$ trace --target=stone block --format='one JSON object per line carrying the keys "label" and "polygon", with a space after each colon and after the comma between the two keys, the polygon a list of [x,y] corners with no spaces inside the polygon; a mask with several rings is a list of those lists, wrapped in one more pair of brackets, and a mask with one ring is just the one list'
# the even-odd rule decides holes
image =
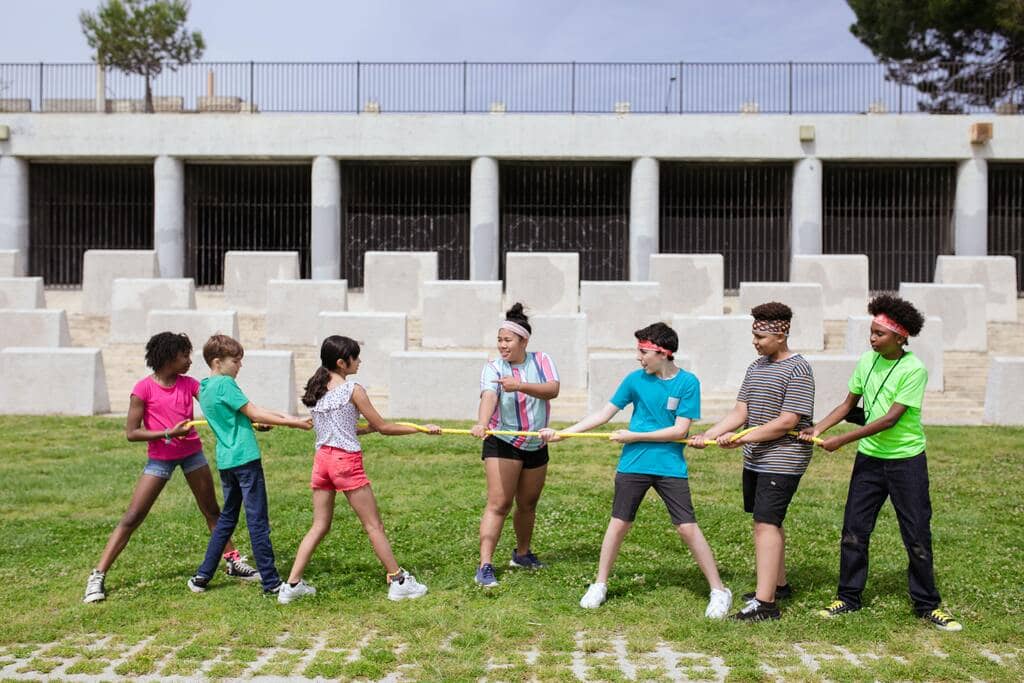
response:
{"label": "stone block", "polygon": [[86,250],[83,260],[82,312],[89,315],[111,315],[112,280],[120,278],[134,279],[159,277],[158,262],[156,252],[152,250]]}
{"label": "stone block", "polygon": [[794,350],[822,350],[824,346],[824,308],[823,289],[820,284],[811,283],[763,282],[740,282],[739,309],[743,313],[748,315],[751,309],[760,304],[774,301],[786,304],[793,310],[793,318],[789,340],[789,347]]}
{"label": "stone block", "polygon": [[963,351],[987,351],[986,296],[983,285],[954,285],[923,283],[900,283],[899,296],[913,303],[923,315],[941,317],[943,322],[943,336],[944,350]]}
{"label": "stone block", "polygon": [[611,282],[583,281],[580,286],[580,311],[587,316],[589,347],[594,348],[634,348],[636,344],[635,331],[662,319],[661,310],[660,285],[655,282]]}
{"label": "stone block", "polygon": [[796,283],[816,283],[822,286],[824,313],[825,320],[844,320],[850,315],[855,315],[864,311],[869,297],[869,265],[868,256],[861,254],[832,254],[830,255],[794,255],[791,262],[790,281]]}
{"label": "stone block", "polygon": [[[22,348],[0,349],[0,375],[5,379],[0,384],[0,414],[15,414],[38,415],[54,414],[87,416],[109,412],[110,407],[101,350],[96,348]],[[40,391],[40,378],[59,378],[59,391]]]}
{"label": "stone block", "polygon": [[438,280],[438,259],[437,252],[429,252],[367,251],[364,258],[364,294],[367,310],[379,312],[398,312],[419,316],[423,309],[423,287],[425,282]]}
{"label": "stone block", "polygon": [[[926,391],[944,391],[943,332],[943,320],[935,316],[928,316],[919,335],[910,339],[907,348],[919,358],[928,371],[929,376]],[[869,339],[872,316],[848,316],[845,340],[845,351],[858,357],[870,349]]]}
{"label": "stone block", "polygon": [[225,305],[242,313],[261,313],[266,310],[267,304],[268,283],[273,280],[299,280],[300,273],[298,252],[284,251],[227,251],[224,258],[224,297]]}
{"label": "stone block", "polygon": [[0,309],[38,309],[45,308],[44,285],[42,277],[2,277],[0,281]]}
{"label": "stone block", "polygon": [[299,389],[296,385],[293,352],[283,350],[254,350],[245,352],[242,367],[237,377],[237,381],[245,394],[254,405],[291,414],[295,414]]}
{"label": "stone block", "polygon": [[527,350],[545,352],[553,359],[559,374],[561,389],[581,390],[587,388],[587,355],[588,341],[586,316],[580,313],[574,314],[544,314],[530,316],[532,333]]}
{"label": "stone block", "polygon": [[848,394],[848,382],[856,367],[859,357],[858,355],[814,354],[805,354],[804,357],[810,364],[814,373],[815,387],[814,414],[812,419],[816,422],[820,420],[845,399]]}
{"label": "stone block", "polygon": [[0,250],[0,278],[8,278],[23,277],[25,274],[24,267],[25,269],[24,255],[20,250],[14,249],[7,249],[5,250]]}
{"label": "stone block", "polygon": [[724,260],[722,254],[651,254],[650,259],[650,280],[660,283],[661,301],[661,313],[666,320],[673,315],[699,316],[708,315],[716,316],[723,314]]}
{"label": "stone block", "polygon": [[164,331],[187,334],[195,350],[200,352],[199,364],[205,366],[201,356],[202,347],[209,338],[215,334],[224,334],[239,339],[238,315],[234,310],[217,310],[158,309],[149,311],[146,330],[147,338]]}
{"label": "stone block", "polygon": [[7,347],[66,347],[71,345],[67,318],[64,310],[28,309],[0,309],[0,348]]}
{"label": "stone block", "polygon": [[574,252],[508,252],[506,256],[505,278],[506,298],[509,303],[522,302],[531,313],[571,314],[579,311],[579,254]]}
{"label": "stone block", "polygon": [[[587,410],[588,414],[599,410],[609,403],[622,380],[630,373],[640,368],[636,352],[602,352],[590,353],[588,357],[588,375]],[[628,423],[632,414],[632,405],[614,416],[612,423]],[[684,369],[691,370],[691,360],[684,355],[675,354],[676,365]]]}
{"label": "stone block", "polygon": [[494,347],[497,334],[498,321],[502,318],[502,281],[428,281],[423,284],[422,325],[422,347],[428,349]]}
{"label": "stone block", "polygon": [[381,391],[388,391],[390,372],[390,357],[392,353],[405,351],[407,347],[407,316],[403,313],[357,312],[336,312],[319,314],[317,349],[327,336],[336,335],[346,336],[360,342],[361,346],[360,357],[362,362],[358,374],[353,377],[366,388]]}
{"label": "stone block", "polygon": [[942,284],[977,284],[985,287],[986,299],[985,308],[987,321],[1004,322],[1016,322],[1018,318],[1017,303],[1017,283],[1016,260],[1013,256],[990,256],[982,257],[960,256],[938,256],[935,274],[935,282]]}
{"label": "stone block", "polygon": [[150,311],[160,309],[195,309],[195,290],[192,278],[151,278],[131,279],[119,278],[114,280],[111,301],[110,328],[110,343],[133,343],[146,342],[148,338],[148,316]]}
{"label": "stone block", "polygon": [[319,317],[320,312],[342,312],[347,310],[347,280],[270,280],[267,286],[267,309],[265,319],[265,343],[270,344],[319,345],[323,339],[318,336]]}
{"label": "stone block", "polygon": [[393,419],[405,418],[417,421],[445,419],[472,420],[476,418],[479,402],[479,382],[481,373],[489,355],[483,352],[435,352],[395,352],[390,355],[390,384],[388,413]]}
{"label": "stone block", "polygon": [[993,357],[990,362],[984,408],[984,419],[986,423],[1001,425],[1024,425],[1024,393],[1020,390],[1024,385],[1024,357]]}
{"label": "stone block", "polygon": [[676,355],[683,354],[689,357],[703,392],[727,392],[735,395],[742,383],[747,366],[756,358],[757,354],[752,345],[751,326],[753,319],[748,315],[736,316],[717,315],[713,316],[673,316],[671,324],[679,337],[679,350]]}

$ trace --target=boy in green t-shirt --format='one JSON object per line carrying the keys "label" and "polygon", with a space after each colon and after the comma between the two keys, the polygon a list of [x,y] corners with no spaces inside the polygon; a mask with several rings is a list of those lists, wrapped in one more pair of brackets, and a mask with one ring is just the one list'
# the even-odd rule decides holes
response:
{"label": "boy in green t-shirt", "polygon": [[217,437],[216,462],[223,489],[223,507],[209,541],[205,559],[188,583],[192,592],[203,592],[212,578],[224,546],[236,527],[240,510],[244,506],[252,549],[265,593],[275,593],[280,589],[281,579],[276,569],[270,535],[266,489],[259,448],[253,429],[253,423],[285,426],[308,430],[312,428],[312,419],[292,416],[252,405],[234,380],[241,367],[244,350],[238,341],[225,335],[214,335],[204,344],[203,357],[211,369],[211,376],[200,382],[199,401],[209,426]]}
{"label": "boy in green t-shirt", "polygon": [[[803,439],[815,438],[846,418],[862,427],[824,440],[822,447],[831,452],[852,441],[860,440],[848,490],[841,541],[840,573],[837,599],[818,613],[824,617],[833,617],[862,608],[861,596],[867,581],[869,541],[885,498],[891,498],[909,560],[908,572],[909,592],[917,614],[942,631],[959,631],[963,627],[940,607],[941,599],[934,580],[930,523],[931,515],[925,437],[921,423],[921,408],[928,377],[926,369],[917,356],[904,348],[909,337],[919,334],[925,319],[910,302],[885,294],[872,300],[867,309],[873,317],[870,335],[871,351],[863,354],[849,382],[849,393],[845,400],[815,426],[800,432]],[[857,402],[864,399],[863,414],[857,415]]]}

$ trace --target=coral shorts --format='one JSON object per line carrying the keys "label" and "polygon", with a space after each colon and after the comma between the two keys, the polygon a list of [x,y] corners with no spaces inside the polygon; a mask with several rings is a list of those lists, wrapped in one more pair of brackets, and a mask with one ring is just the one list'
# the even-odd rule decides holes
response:
{"label": "coral shorts", "polygon": [[361,452],[352,452],[330,446],[324,445],[319,448],[316,453],[311,478],[311,489],[318,489],[340,491],[351,491],[370,484],[363,467],[363,458]]}

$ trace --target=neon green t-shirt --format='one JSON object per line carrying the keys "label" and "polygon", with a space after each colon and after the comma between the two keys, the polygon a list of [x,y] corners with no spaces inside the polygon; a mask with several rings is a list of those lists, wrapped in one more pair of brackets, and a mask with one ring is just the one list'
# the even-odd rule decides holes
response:
{"label": "neon green t-shirt", "polygon": [[916,355],[907,350],[899,360],[888,360],[872,350],[861,356],[848,385],[850,393],[863,396],[863,406],[868,422],[876,420],[887,414],[893,404],[898,403],[908,408],[893,427],[860,440],[858,450],[866,455],[884,459],[898,459],[916,456],[925,450],[926,441],[921,422],[921,408],[928,379],[927,370]]}
{"label": "neon green t-shirt", "polygon": [[250,402],[232,377],[225,375],[213,375],[200,381],[199,401],[208,424],[217,438],[216,453],[216,465],[221,470],[236,467],[260,459],[260,452],[251,421],[239,410]]}

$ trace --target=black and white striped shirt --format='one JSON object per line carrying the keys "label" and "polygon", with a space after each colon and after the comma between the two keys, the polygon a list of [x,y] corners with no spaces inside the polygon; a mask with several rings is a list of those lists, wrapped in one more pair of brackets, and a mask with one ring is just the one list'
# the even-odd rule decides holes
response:
{"label": "black and white striped shirt", "polygon": [[[814,392],[815,388],[812,367],[801,355],[795,354],[783,360],[773,361],[767,356],[760,357],[749,366],[739,392],[737,400],[747,404],[747,427],[761,426],[777,418],[782,411],[800,415],[797,431],[813,425]],[[802,476],[812,457],[812,445],[788,435],[770,442],[744,445],[744,468],[758,472]]]}

